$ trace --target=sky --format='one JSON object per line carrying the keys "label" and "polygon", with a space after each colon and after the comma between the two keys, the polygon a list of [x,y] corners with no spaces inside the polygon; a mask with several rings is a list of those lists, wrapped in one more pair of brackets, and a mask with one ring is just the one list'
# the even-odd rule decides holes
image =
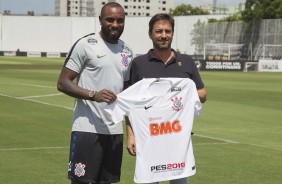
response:
{"label": "sky", "polygon": [[[0,0],[0,12],[3,13],[5,9],[6,10],[11,10],[11,13],[16,14],[26,14],[28,10],[29,11],[34,11],[35,15],[46,14],[54,14],[54,4],[55,0]],[[212,6],[213,2],[213,0],[174,0],[175,2],[175,6],[182,4],[190,4],[194,7],[199,6],[205,6],[209,5]],[[219,7],[223,7],[238,6],[240,2],[241,3],[243,3],[247,0],[217,0],[217,6]]]}

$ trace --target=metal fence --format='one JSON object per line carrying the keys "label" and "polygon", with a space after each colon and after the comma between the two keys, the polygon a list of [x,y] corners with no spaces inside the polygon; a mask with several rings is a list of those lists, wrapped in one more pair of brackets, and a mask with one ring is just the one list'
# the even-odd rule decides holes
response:
{"label": "metal fence", "polygon": [[[203,23],[199,22],[194,25],[194,29],[191,34],[192,34],[192,42],[195,46],[195,55],[204,58],[207,56],[211,56],[215,54],[220,55],[230,55],[231,52],[236,53],[240,52],[240,59],[257,60],[261,58],[274,59],[282,59],[282,19],[269,19],[267,20],[263,20],[250,23],[242,22],[243,21],[231,22]],[[218,48],[219,45],[224,45],[222,46],[230,45],[229,49]],[[242,45],[242,47],[237,47],[237,45]],[[205,47],[208,45],[210,47]]]}

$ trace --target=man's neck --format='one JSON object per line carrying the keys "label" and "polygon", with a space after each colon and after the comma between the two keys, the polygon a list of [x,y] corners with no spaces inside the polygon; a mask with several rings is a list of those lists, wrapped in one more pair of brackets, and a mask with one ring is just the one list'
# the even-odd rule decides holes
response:
{"label": "man's neck", "polygon": [[174,56],[174,52],[170,49],[172,48],[170,48],[163,50],[158,49],[154,48],[153,51],[153,55],[159,59],[165,64]]}

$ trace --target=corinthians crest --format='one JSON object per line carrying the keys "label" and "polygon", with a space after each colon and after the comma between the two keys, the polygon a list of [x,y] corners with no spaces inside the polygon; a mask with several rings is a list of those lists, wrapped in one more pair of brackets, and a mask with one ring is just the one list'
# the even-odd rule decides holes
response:
{"label": "corinthians crest", "polygon": [[121,53],[122,59],[121,63],[126,67],[128,67],[129,63],[128,61],[128,57],[125,53]]}
{"label": "corinthians crest", "polygon": [[85,175],[85,169],[83,168],[87,167],[84,165],[86,164],[79,163],[75,164],[75,168],[74,172],[76,176],[80,177]]}
{"label": "corinthians crest", "polygon": [[182,99],[182,97],[180,97],[180,98],[176,96],[177,97],[175,97],[170,100],[174,103],[173,104],[172,108],[177,111],[181,110],[183,107],[183,105],[181,101]]}

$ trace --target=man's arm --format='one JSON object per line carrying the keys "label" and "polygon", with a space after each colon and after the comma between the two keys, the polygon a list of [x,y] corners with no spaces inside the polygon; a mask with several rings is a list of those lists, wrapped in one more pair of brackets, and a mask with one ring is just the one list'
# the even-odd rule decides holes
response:
{"label": "man's arm", "polygon": [[134,134],[129,120],[128,117],[125,117],[126,125],[127,142],[127,149],[129,154],[133,156],[136,156],[136,147]]}
{"label": "man's arm", "polygon": [[57,89],[62,92],[72,97],[81,99],[90,100],[98,102],[102,102],[111,103],[116,100],[117,97],[116,96],[112,91],[105,89],[96,92],[96,93],[92,99],[89,95],[89,92],[94,89],[86,89],[82,88],[75,83],[73,81],[77,78],[79,74],[70,69],[69,69],[65,67],[64,66],[60,74],[57,84]]}
{"label": "man's arm", "polygon": [[77,77],[79,74],[65,67],[64,66],[60,74],[57,84],[57,89],[62,92],[72,97],[82,99],[88,99],[89,101],[89,95],[90,90],[84,89],[80,87],[76,84],[73,82]]}

